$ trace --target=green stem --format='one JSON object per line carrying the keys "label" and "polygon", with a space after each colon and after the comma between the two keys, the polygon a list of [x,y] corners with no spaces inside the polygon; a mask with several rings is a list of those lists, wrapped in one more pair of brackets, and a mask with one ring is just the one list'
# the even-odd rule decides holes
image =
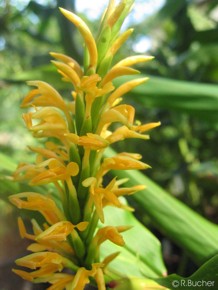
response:
{"label": "green stem", "polygon": [[94,233],[97,227],[97,226],[99,219],[98,215],[96,211],[96,209],[93,214],[92,218],[89,225],[87,234],[86,243],[87,247],[91,242],[91,241],[93,238]]}
{"label": "green stem", "polygon": [[78,272],[79,267],[76,265],[70,260],[66,258],[63,258],[64,265],[72,270],[76,272],[77,270]]}
{"label": "green stem", "polygon": [[90,160],[89,162],[90,150],[85,148],[82,163],[82,168],[79,179],[78,188],[79,196],[78,196],[81,208],[82,209],[84,209],[87,199],[89,191],[88,188],[84,187],[82,184],[83,180],[84,180],[89,177],[90,177]]}
{"label": "green stem", "polygon": [[76,128],[76,131],[78,131],[74,133],[77,133],[79,136],[80,134],[81,128],[83,124],[83,121],[85,113],[85,108],[84,99],[82,94],[78,93],[76,97],[75,106],[76,115],[75,113]]}
{"label": "green stem", "polygon": [[67,189],[68,197],[68,211],[71,218],[71,221],[75,224],[76,224],[80,221],[81,217],[81,212],[76,190],[71,179],[71,177],[70,177],[66,180],[68,191]]}
{"label": "green stem", "polygon": [[76,257],[77,256],[79,260],[83,260],[85,253],[85,248],[84,243],[76,230],[77,229],[74,229],[71,234],[72,240],[73,245],[76,253]]}

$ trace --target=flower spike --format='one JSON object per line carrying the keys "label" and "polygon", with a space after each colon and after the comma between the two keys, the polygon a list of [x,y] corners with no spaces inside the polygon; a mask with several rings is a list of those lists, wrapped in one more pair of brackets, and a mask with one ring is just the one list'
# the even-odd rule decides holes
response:
{"label": "flower spike", "polygon": [[[116,248],[125,246],[125,240],[122,233],[131,229],[131,225],[121,225],[113,226],[108,224],[104,209],[108,206],[130,211],[134,211],[122,198],[144,189],[145,185],[136,185],[125,188],[126,178],[119,180],[115,177],[111,179],[108,173],[112,170],[145,170],[151,166],[141,161],[142,156],[137,153],[123,152],[104,159],[104,151],[112,144],[126,139],[137,138],[144,142],[150,138],[146,132],[160,125],[160,122],[143,124],[135,120],[135,110],[133,106],[121,103],[122,97],[136,87],[146,82],[148,78],[133,79],[124,83],[116,89],[114,79],[121,76],[140,74],[132,66],[145,63],[153,58],[149,56],[138,55],[125,58],[112,65],[114,56],[131,34],[134,29],[129,29],[120,34],[121,25],[132,8],[134,0],[121,0],[117,6],[116,1],[110,0],[100,24],[98,37],[95,38],[88,26],[81,18],[64,8],[60,8],[61,13],[77,27],[85,42],[84,63],[80,64],[72,58],[61,53],[49,53],[55,60],[51,61],[61,75],[63,81],[69,82],[72,87],[67,100],[52,86],[40,80],[28,81],[28,85],[34,87],[23,100],[21,107],[31,109],[22,115],[26,126],[35,138],[41,138],[40,147],[28,146],[29,150],[36,155],[35,162],[31,163],[24,162],[20,164],[14,174],[14,181],[26,183],[34,189],[27,192],[22,192],[9,196],[10,202],[18,208],[32,213],[30,223],[31,229],[26,227],[26,219],[18,218],[18,226],[21,237],[31,241],[27,248],[30,254],[16,260],[16,265],[29,270],[12,269],[14,273],[26,280],[36,283],[50,283],[48,290],[83,290],[89,284],[100,290],[106,290],[106,281],[108,272],[113,272],[109,264],[119,253]],[[115,245],[115,251],[111,253],[102,259],[102,244],[107,241]]]}

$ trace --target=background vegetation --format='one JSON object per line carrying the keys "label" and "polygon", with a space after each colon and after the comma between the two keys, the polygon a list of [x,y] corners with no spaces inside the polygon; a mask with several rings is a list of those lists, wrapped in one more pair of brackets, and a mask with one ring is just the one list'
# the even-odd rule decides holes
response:
{"label": "background vegetation", "polygon": [[[217,84],[218,74],[218,0],[195,0],[167,0],[159,10],[141,23],[134,24],[135,30],[133,37],[119,53],[126,56],[144,36],[148,37],[152,45],[148,54],[155,56],[155,60],[140,68],[144,74],[151,76],[148,83],[136,89],[128,97],[128,102],[134,104],[139,118],[142,122],[161,121],[162,126],[151,133],[151,140],[147,142],[137,141],[124,143],[113,149],[131,151],[140,151],[145,161],[152,166],[152,170],[147,171],[146,175],[172,195],[202,216],[214,223],[218,222],[218,196],[217,192],[218,178],[218,158],[217,153],[218,133],[218,88]],[[61,6],[75,11],[75,0],[43,1],[43,5],[36,1],[27,1],[25,5],[18,1],[6,1],[0,2],[0,86],[1,90],[0,105],[0,159],[1,197],[0,208],[2,224],[6,223],[0,228],[0,265],[3,269],[18,253],[14,251],[9,262],[8,255],[15,246],[14,242],[9,243],[15,233],[8,229],[11,207],[6,203],[8,195],[18,190],[8,177],[18,162],[33,158],[25,147],[35,142],[24,127],[19,106],[21,100],[28,90],[25,81],[29,79],[42,79],[51,83],[64,94],[67,87],[60,82],[54,70],[50,65],[49,51],[63,52],[77,59],[81,59],[82,51],[81,40],[70,23],[61,17],[57,7]],[[193,254],[190,245],[186,247],[181,240],[182,233],[169,231],[172,224],[171,216],[162,223],[163,216],[156,217],[155,212],[165,210],[164,216],[175,206],[170,201],[166,204],[161,203],[156,196],[145,205],[138,195],[128,201],[134,205],[137,218],[157,236],[162,243],[164,260],[169,273],[177,273],[184,276],[190,275],[207,259],[199,256],[203,248]],[[193,222],[188,220],[188,214],[184,210],[184,218],[188,224]],[[150,183],[150,189],[157,193],[157,189]],[[198,220],[204,229],[210,227]],[[188,227],[184,241],[191,232]],[[91,27],[96,28],[98,24],[95,20]],[[209,256],[215,254],[215,245]],[[4,289],[12,289],[4,283]],[[153,211],[149,211],[149,206],[153,205]],[[204,233],[200,240],[204,244]],[[22,246],[16,244],[17,249]],[[86,18],[85,14],[81,17]]]}

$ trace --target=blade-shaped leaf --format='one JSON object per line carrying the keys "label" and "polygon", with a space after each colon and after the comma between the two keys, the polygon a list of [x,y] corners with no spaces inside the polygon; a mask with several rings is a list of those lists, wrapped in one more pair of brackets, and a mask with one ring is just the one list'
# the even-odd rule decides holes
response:
{"label": "blade-shaped leaf", "polygon": [[[171,239],[178,245],[182,247],[197,263],[201,264],[217,253],[218,253],[218,227],[207,220],[195,212],[187,206],[173,197],[141,173],[141,172],[129,170],[130,171],[114,171],[114,174],[120,178],[129,177],[128,185],[145,184],[147,188],[131,196],[131,197],[150,217],[158,229]],[[111,149],[106,150],[106,156],[110,156],[115,155],[115,152]]]}
{"label": "blade-shaped leaf", "polygon": [[178,289],[180,290],[185,289],[189,290],[202,289],[217,289],[218,285],[218,255],[217,255],[208,261],[197,270],[194,274],[187,278],[185,278],[175,274],[170,275],[166,277],[152,280],[150,279],[135,278],[135,277],[128,279],[128,278],[115,281],[112,282],[114,290],[127,290],[125,289],[132,290],[156,290],[160,289],[165,290],[173,290]]}
{"label": "blade-shaped leaf", "polygon": [[[165,108],[171,110],[177,110],[181,111],[185,113],[192,114],[199,116],[207,120],[218,120],[218,86],[210,84],[203,84],[191,82],[175,80],[152,76],[152,77],[147,83],[135,88],[131,92],[131,98],[141,103],[147,107],[152,107]],[[130,79],[129,77],[122,77],[117,80],[116,83],[118,85]]]}
{"label": "blade-shaped leaf", "polygon": [[105,224],[100,226],[108,225],[117,226],[121,225],[125,225],[132,226],[132,228],[122,234],[124,238],[125,242],[125,247],[120,247],[115,245],[110,242],[105,242],[102,246],[103,256],[106,256],[117,251],[121,252],[117,258],[110,264],[109,263],[109,268],[115,270],[115,273],[122,277],[125,276],[136,276],[141,277],[145,276],[150,277],[158,277],[166,275],[166,269],[163,262],[162,258],[161,249],[161,245],[158,239],[136,219],[132,213],[126,210],[119,209],[111,207],[107,207],[105,210]]}
{"label": "blade-shaped leaf", "polygon": [[175,274],[169,275],[168,277],[155,280],[158,282],[158,283],[171,289],[187,289],[194,290],[201,287],[201,289],[218,289],[218,255],[216,255],[200,267],[194,274],[187,278],[182,277]]}
{"label": "blade-shaped leaf", "polygon": [[0,154],[0,171],[5,170],[10,171],[8,172],[12,172],[16,169],[17,165],[10,157],[5,154],[1,153]]}

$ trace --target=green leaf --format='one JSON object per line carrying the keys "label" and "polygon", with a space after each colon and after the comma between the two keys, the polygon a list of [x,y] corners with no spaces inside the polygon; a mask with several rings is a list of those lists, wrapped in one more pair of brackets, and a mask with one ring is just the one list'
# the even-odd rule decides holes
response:
{"label": "green leaf", "polygon": [[218,255],[216,255],[200,267],[194,274],[187,278],[182,277],[175,274],[169,275],[168,277],[159,279],[155,279],[158,283],[171,289],[188,289],[192,290],[199,289],[218,289]]}
{"label": "green leaf", "polygon": [[0,171],[5,170],[10,171],[8,172],[12,172],[16,169],[17,165],[10,157],[2,153],[0,153]]}
{"label": "green leaf", "polygon": [[109,265],[109,269],[116,274],[121,277],[128,277],[132,276],[143,277],[147,276],[152,277],[158,277],[166,275],[166,269],[163,262],[162,258],[161,249],[161,245],[158,239],[136,219],[132,213],[126,210],[114,208],[115,207],[106,207],[105,210],[105,224],[99,226],[109,225],[116,226],[123,225],[132,226],[132,228],[122,234],[124,238],[125,242],[125,247],[120,247],[114,244],[109,241],[105,242],[101,247],[103,257],[107,256],[115,252],[120,252],[119,256],[113,261]]}
{"label": "green leaf", "polygon": [[18,84],[22,84],[27,81],[30,80],[42,80],[49,83],[55,87],[55,88],[61,90],[65,90],[73,87],[69,84],[71,83],[63,82],[61,77],[58,73],[55,67],[51,64],[47,65],[45,65],[39,66],[31,70],[26,71],[22,72],[17,75],[16,75],[11,78],[7,77],[2,77],[5,82],[14,84],[14,83]]}
{"label": "green leaf", "polygon": [[13,181],[10,175],[16,168],[16,163],[8,156],[2,153],[0,153],[0,181],[1,185],[0,198],[3,199],[7,200],[8,195],[13,193],[17,192],[18,188],[18,184],[13,182]]}
{"label": "green leaf", "polygon": [[[141,209],[145,211],[150,217],[156,227],[178,245],[184,249],[187,253],[196,263],[201,264],[217,253],[218,253],[218,227],[207,220],[195,212],[187,206],[169,194],[140,172],[131,170],[127,171],[117,171],[112,172],[119,178],[129,178],[128,185],[144,184],[148,187],[144,190],[131,196]],[[116,154],[112,149],[107,149],[106,154],[104,154],[108,157]]]}
{"label": "green leaf", "polygon": [[[175,80],[152,76],[152,77],[149,81],[142,85],[133,89],[130,94],[131,98],[137,101],[147,107],[151,107],[164,108],[170,110],[177,110],[187,114],[192,114],[199,117],[203,118],[206,120],[218,120],[218,85],[206,84]],[[129,77],[122,77],[117,80],[115,84],[119,85],[129,80]]]}
{"label": "green leaf", "polygon": [[177,289],[180,290],[185,289],[183,290],[208,289],[217,289],[218,285],[218,255],[217,255],[208,261],[197,270],[194,274],[187,278],[185,278],[175,274],[170,275],[166,277],[152,280],[151,279],[137,278],[134,277],[129,279],[127,278],[111,282],[114,290],[127,290],[125,289],[132,290],[156,290],[160,289],[167,290],[173,290]]}

